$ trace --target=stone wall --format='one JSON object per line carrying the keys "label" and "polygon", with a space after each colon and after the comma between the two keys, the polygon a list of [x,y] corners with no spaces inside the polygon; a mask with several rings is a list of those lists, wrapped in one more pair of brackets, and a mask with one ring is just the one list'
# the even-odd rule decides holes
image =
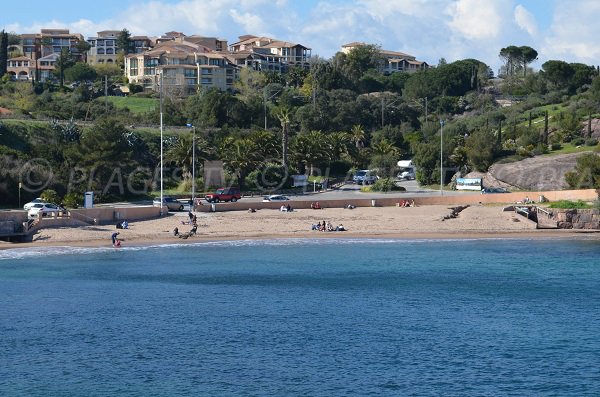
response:
{"label": "stone wall", "polygon": [[600,210],[596,209],[555,209],[553,212],[553,217],[557,222],[557,226],[562,229],[593,229],[600,230]]}

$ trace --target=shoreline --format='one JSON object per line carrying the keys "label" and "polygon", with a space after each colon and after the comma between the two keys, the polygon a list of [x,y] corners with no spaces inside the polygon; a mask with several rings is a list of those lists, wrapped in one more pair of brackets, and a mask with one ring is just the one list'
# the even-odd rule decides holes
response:
{"label": "shoreline", "polygon": [[[117,231],[124,247],[140,247],[153,245],[198,243],[216,241],[267,240],[290,239],[383,239],[416,240],[483,239],[582,238],[600,239],[600,230],[546,229],[537,229],[537,224],[511,211],[503,211],[501,207],[485,206],[471,206],[456,214],[451,207],[439,205],[416,207],[368,207],[352,209],[330,208],[321,210],[299,209],[288,213],[270,209],[261,209],[253,213],[237,211],[233,212],[196,213],[198,220],[198,230],[196,235],[183,239],[173,236],[173,230],[178,227],[180,234],[190,231],[188,213],[177,213],[154,219],[142,221],[130,221],[128,229],[116,229],[115,225],[104,225],[40,229],[34,236],[34,241],[26,243],[0,243],[0,250],[52,247],[112,247],[111,234]],[[346,231],[326,232],[311,230],[311,226],[324,221],[331,222],[334,227],[343,224]]]}
{"label": "shoreline", "polygon": [[[158,239],[145,238],[139,239],[123,240],[122,248],[140,248],[164,245],[188,245],[217,242],[307,240],[360,240],[364,241],[377,240],[415,241],[430,240],[474,240],[513,239],[517,240],[546,239],[587,239],[600,240],[600,231],[580,231],[560,229],[554,230],[539,229],[534,231],[513,231],[487,232],[483,233],[471,231],[443,232],[418,232],[371,234],[361,234],[346,232],[319,232],[299,234],[292,236],[271,235],[267,234],[251,236],[223,236],[219,237],[197,236],[184,239],[163,237]],[[21,243],[6,243],[0,244],[0,251],[15,249],[46,248],[114,248],[109,241],[97,239],[99,240],[54,242],[48,241]]]}

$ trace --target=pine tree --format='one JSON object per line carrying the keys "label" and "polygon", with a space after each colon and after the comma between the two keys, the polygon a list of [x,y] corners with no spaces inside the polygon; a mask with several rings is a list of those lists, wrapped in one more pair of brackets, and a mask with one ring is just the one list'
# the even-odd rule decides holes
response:
{"label": "pine tree", "polygon": [[7,72],[8,60],[8,34],[3,29],[0,33],[0,77],[4,76]]}

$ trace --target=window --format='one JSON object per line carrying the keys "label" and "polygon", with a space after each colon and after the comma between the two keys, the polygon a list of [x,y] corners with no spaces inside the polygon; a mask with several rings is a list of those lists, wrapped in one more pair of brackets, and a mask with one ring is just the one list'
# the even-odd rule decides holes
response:
{"label": "window", "polygon": [[201,80],[201,83],[204,84],[212,84],[212,78],[203,77]]}
{"label": "window", "polygon": [[113,55],[114,53],[114,49],[112,48],[107,48],[106,50],[106,54],[109,55]]}
{"label": "window", "polygon": [[201,69],[201,74],[204,75],[212,75],[212,70],[208,69]]}
{"label": "window", "polygon": [[184,72],[184,76],[187,77],[196,77],[196,71],[192,69],[185,69]]}
{"label": "window", "polygon": [[105,52],[104,48],[98,48],[97,50],[97,54],[100,55],[104,55],[105,53]]}

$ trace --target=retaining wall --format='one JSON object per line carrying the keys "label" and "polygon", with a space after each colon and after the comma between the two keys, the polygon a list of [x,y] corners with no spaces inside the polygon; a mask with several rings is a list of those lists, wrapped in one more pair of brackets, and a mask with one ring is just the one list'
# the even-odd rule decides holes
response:
{"label": "retaining wall", "polygon": [[[416,205],[472,205],[481,203],[486,204],[511,204],[522,202],[527,197],[537,203],[542,195],[549,201],[572,200],[594,201],[598,198],[596,190],[592,189],[586,190],[576,190],[510,193],[484,194],[479,193],[456,195],[421,197],[417,195],[408,197],[395,197],[371,199],[320,200],[316,198],[312,200],[296,200],[288,202],[294,209],[309,209],[312,202],[318,201],[322,208],[340,208],[352,205],[359,207],[367,207],[374,206],[378,207],[391,206],[397,206],[400,201],[413,199]],[[204,212],[238,211],[242,210],[267,208],[274,209],[280,208],[282,204],[273,202],[244,202],[243,199],[235,203],[224,203],[195,205],[195,211]]]}
{"label": "retaining wall", "polygon": [[557,226],[562,229],[600,229],[600,210],[596,209],[553,209],[553,219],[557,221]]}

